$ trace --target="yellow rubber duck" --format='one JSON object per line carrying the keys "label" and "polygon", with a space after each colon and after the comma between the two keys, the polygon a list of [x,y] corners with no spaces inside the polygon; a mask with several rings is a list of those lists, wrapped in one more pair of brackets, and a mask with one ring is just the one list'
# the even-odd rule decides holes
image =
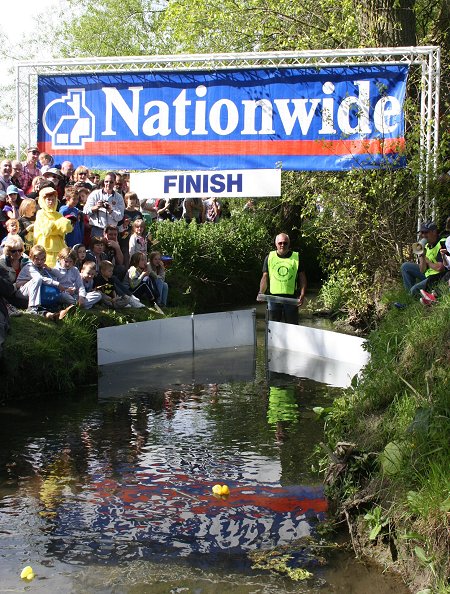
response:
{"label": "yellow rubber duck", "polygon": [[228,486],[224,484],[224,485],[217,484],[212,487],[212,491],[214,495],[219,496],[227,496],[231,493]]}
{"label": "yellow rubber duck", "polygon": [[27,566],[22,569],[20,576],[21,579],[31,581],[35,576],[35,575],[31,566]]}

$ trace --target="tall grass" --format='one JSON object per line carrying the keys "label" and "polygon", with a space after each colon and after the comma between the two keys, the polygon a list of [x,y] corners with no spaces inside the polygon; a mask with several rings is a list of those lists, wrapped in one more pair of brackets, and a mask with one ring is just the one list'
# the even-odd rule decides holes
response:
{"label": "tall grass", "polygon": [[[366,483],[357,487],[363,490],[371,483],[379,485],[365,504],[369,510],[380,506],[389,520],[390,538],[396,540],[395,545],[405,559],[409,554],[414,563],[422,564],[432,586],[441,592],[448,573],[449,542],[450,484],[450,296],[447,292],[434,307],[425,308],[419,303],[413,303],[404,310],[390,310],[376,331],[369,336],[368,343],[371,359],[357,385],[345,391],[342,397],[338,398],[327,417],[326,435],[330,449],[334,449],[338,442],[346,441],[355,443],[361,456],[365,453],[377,462]],[[342,502],[355,494],[351,463],[347,474],[334,484],[331,494]],[[413,536],[400,539],[400,534]]]}

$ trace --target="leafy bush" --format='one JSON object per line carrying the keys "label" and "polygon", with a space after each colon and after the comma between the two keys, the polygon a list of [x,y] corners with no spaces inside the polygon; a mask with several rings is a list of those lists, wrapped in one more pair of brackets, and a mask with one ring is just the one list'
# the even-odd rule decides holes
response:
{"label": "leafy bush", "polygon": [[234,212],[231,218],[222,220],[217,224],[208,224],[198,225],[194,222],[188,225],[183,221],[172,223],[167,221],[156,224],[154,234],[160,250],[173,257],[168,280],[171,288],[170,295],[175,296],[178,303],[180,298],[194,307],[200,309],[243,303],[255,300],[261,275],[263,259],[272,245],[268,232],[255,218],[245,213]]}

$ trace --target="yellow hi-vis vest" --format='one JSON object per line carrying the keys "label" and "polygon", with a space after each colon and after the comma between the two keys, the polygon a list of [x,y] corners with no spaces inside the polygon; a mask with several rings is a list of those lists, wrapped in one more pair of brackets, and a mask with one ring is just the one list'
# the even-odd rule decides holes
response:
{"label": "yellow hi-vis vest", "polygon": [[268,266],[270,293],[274,295],[294,295],[296,287],[297,276],[299,265],[299,256],[298,252],[292,252],[291,257],[282,258],[278,256],[276,251],[269,252],[268,261]]}
{"label": "yellow hi-vis vest", "polygon": [[[428,243],[426,244],[425,249],[425,257],[431,261],[431,262],[436,263],[437,261],[437,257],[439,253],[440,249],[440,241],[439,239],[434,247],[430,247]],[[432,275],[439,274],[439,272],[431,268],[427,268],[428,269],[424,272],[426,278]]]}

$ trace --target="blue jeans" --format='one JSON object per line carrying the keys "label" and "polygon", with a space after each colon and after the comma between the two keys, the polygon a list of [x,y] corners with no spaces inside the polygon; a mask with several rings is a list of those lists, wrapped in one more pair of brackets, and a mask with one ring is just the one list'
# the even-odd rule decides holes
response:
{"label": "blue jeans", "polygon": [[160,278],[156,278],[156,285],[158,289],[160,297],[159,298],[158,305],[166,306],[167,304],[168,290],[168,284]]}
{"label": "blue jeans", "polygon": [[[420,290],[426,288],[427,282],[428,280],[424,273],[421,272],[418,264],[410,262],[406,262],[401,265],[400,273],[401,272],[403,283],[406,290],[409,291],[412,296],[420,296]],[[419,282],[415,281],[419,280]]]}

